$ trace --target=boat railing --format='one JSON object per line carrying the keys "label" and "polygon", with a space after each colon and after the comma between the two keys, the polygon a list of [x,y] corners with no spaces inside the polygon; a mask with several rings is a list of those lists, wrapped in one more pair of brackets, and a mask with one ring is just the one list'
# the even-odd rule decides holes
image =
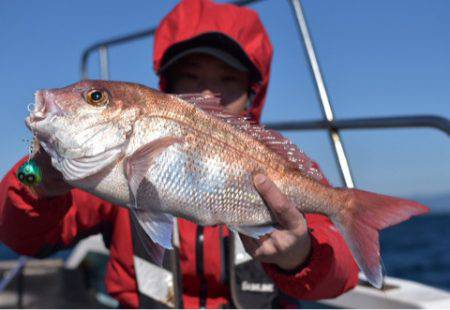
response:
{"label": "boat railing", "polygon": [[330,121],[320,120],[294,121],[287,121],[272,123],[267,123],[266,126],[272,129],[283,131],[310,130],[321,130],[325,129],[330,130],[335,129],[339,130],[358,129],[375,129],[410,128],[430,128],[437,129],[449,135],[450,135],[450,120],[441,116],[429,115],[414,115],[410,116],[379,117],[367,118],[361,118],[343,119]]}
{"label": "boat railing", "polygon": [[23,308],[23,290],[24,292],[23,285],[23,272],[26,265],[27,260],[25,256],[20,256],[14,268],[11,269],[6,272],[5,273],[0,281],[0,294],[4,292],[10,285],[13,281],[13,280],[17,279],[16,294],[17,292],[17,308]]}

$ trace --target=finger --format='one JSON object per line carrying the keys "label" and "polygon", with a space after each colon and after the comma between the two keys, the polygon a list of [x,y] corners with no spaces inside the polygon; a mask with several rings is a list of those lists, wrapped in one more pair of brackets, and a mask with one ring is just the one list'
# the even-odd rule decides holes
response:
{"label": "finger", "polygon": [[263,244],[255,250],[254,257],[259,260],[261,261],[268,262],[273,259],[275,254],[279,253],[273,242],[268,241]]}
{"label": "finger", "polygon": [[254,178],[255,187],[261,195],[264,200],[273,213],[277,221],[283,228],[288,229],[294,229],[302,223],[303,217],[299,211],[295,207],[282,192],[278,189],[274,183],[265,176],[261,174],[257,174]]}
{"label": "finger", "polygon": [[241,240],[245,250],[246,250],[247,253],[253,257],[256,250],[259,246],[259,244],[256,239],[254,239],[248,236],[241,234],[239,234]]}
{"label": "finger", "polygon": [[257,239],[251,238],[251,237],[240,234],[241,239],[245,249],[248,254],[255,259],[261,262],[265,262],[267,263],[271,262],[272,257],[275,253],[275,249],[270,239],[262,243]]}

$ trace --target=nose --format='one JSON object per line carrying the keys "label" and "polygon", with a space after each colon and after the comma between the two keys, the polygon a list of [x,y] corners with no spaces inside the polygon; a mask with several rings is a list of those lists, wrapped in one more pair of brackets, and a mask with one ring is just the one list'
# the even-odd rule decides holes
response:
{"label": "nose", "polygon": [[200,92],[205,95],[213,95],[219,93],[221,93],[221,91],[223,87],[223,83],[222,83],[214,76],[207,75],[205,76],[200,78],[197,85],[199,92]]}
{"label": "nose", "polygon": [[209,89],[206,89],[202,90],[201,94],[208,97],[214,96],[215,92],[214,92],[208,88]]}

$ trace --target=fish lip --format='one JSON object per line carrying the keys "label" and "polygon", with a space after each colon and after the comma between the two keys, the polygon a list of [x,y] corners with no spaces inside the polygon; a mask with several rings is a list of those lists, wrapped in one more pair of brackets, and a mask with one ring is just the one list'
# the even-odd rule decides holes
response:
{"label": "fish lip", "polygon": [[51,95],[48,90],[38,90],[35,95],[35,103],[34,108],[27,119],[27,123],[36,123],[44,120],[49,118],[51,119],[56,116],[61,116],[65,114],[59,105],[53,100],[48,100],[49,95]]}
{"label": "fish lip", "polygon": [[45,119],[45,113],[44,115],[45,109],[45,101],[44,94],[42,90],[40,90],[35,93],[35,99],[34,108],[30,113],[29,117],[27,118],[30,123],[35,122],[41,121],[41,120]]}
{"label": "fish lip", "polygon": [[29,116],[25,118],[25,125],[39,140],[51,142],[52,139],[50,135],[43,130],[38,129],[42,127],[49,123],[53,122],[56,118],[65,114],[61,108],[52,100],[48,100],[49,96],[53,96],[50,92],[46,90],[40,90],[35,93],[35,101],[33,110],[30,112]]}

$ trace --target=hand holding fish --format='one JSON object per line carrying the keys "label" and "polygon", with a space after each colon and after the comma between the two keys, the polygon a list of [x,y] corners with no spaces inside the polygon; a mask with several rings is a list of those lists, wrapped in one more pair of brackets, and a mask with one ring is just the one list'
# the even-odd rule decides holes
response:
{"label": "hand holding fish", "polygon": [[240,234],[245,250],[254,258],[262,262],[275,264],[285,270],[293,270],[303,263],[309,255],[311,246],[310,238],[305,219],[301,213],[276,186],[270,179],[258,173],[254,178],[255,186],[274,215],[280,227],[278,227],[268,234],[258,239],[253,238]]}

